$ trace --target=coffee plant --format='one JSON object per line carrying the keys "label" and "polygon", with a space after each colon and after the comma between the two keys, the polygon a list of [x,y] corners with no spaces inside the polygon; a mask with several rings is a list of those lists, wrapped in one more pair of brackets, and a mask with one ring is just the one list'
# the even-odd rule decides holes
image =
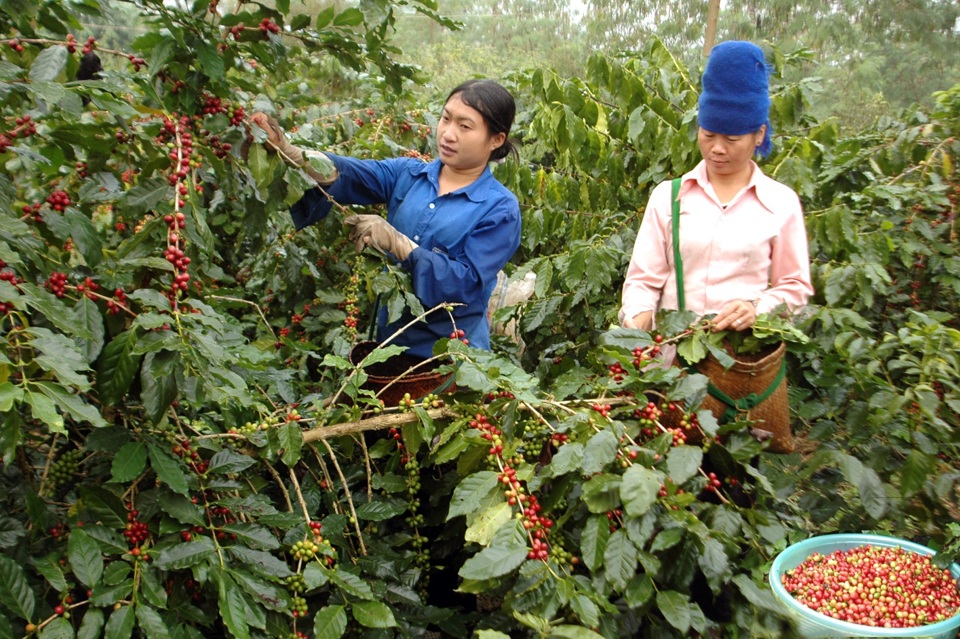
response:
{"label": "coffee plant", "polygon": [[[704,354],[720,344],[686,313],[664,314],[656,334],[615,328],[619,290],[646,196],[654,185],[694,165],[698,69],[686,68],[658,41],[630,57],[594,56],[581,79],[520,70],[508,81],[522,107],[517,119],[524,159],[495,169],[522,201],[522,247],[506,270],[514,281],[536,272],[536,289],[529,301],[497,310],[493,320],[519,323],[521,343],[498,335],[492,352],[478,351],[458,329],[434,348],[442,371],[454,375],[454,392],[388,394],[374,384],[374,368],[402,350],[388,345],[351,360],[378,303],[396,318],[406,305],[419,313],[449,313],[419,306],[405,272],[373,255],[356,254],[340,228],[341,206],[319,224],[295,233],[287,211],[314,184],[265,150],[247,115],[260,110],[274,115],[297,144],[365,157],[430,157],[438,104],[409,91],[416,70],[396,63],[389,40],[396,11],[413,9],[449,26],[431,1],[381,2],[306,16],[285,0],[273,4],[196,1],[181,9],[157,0],[118,3],[14,0],[0,7],[0,533],[0,637],[72,638],[337,637],[790,637],[793,631],[765,584],[772,557],[793,541],[825,532],[877,530],[940,548],[940,563],[960,555],[960,360],[958,235],[960,86],[938,93],[933,111],[910,110],[856,132],[807,116],[816,80],[775,86],[776,150],[763,169],[798,190],[806,208],[817,297],[792,326],[772,317],[767,326],[790,344],[789,378],[797,451],[787,456],[765,453],[745,416],[724,425],[699,406],[707,390],[705,377],[648,365],[667,346]],[[85,31],[79,16],[100,17],[115,7],[134,9],[147,27],[138,38],[113,41]],[[804,55],[772,51],[778,71],[800,62]]]}

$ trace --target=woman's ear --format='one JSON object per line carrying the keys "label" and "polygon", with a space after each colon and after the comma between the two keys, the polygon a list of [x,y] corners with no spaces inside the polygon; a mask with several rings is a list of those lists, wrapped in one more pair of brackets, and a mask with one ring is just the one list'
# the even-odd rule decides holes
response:
{"label": "woman's ear", "polygon": [[765,138],[768,125],[764,124],[754,133],[755,137],[755,147],[759,147],[763,142]]}
{"label": "woman's ear", "polygon": [[506,141],[506,134],[503,132],[501,132],[490,136],[490,139],[488,145],[490,153],[501,147]]}

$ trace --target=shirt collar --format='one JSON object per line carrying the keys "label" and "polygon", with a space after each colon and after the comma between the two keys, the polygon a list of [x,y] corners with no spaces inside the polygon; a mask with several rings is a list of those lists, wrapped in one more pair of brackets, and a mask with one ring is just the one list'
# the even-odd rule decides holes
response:
{"label": "shirt collar", "polygon": [[[467,186],[452,192],[452,194],[461,194],[465,196],[473,202],[481,202],[486,200],[490,189],[492,185],[490,181],[495,180],[488,165],[481,174],[474,182]],[[439,174],[442,167],[442,163],[438,158],[415,169],[415,174],[426,174],[428,178],[435,188],[439,191]]]}
{"label": "shirt collar", "polygon": [[[747,190],[752,188],[763,207],[772,213],[775,209],[776,201],[775,193],[771,187],[772,180],[766,176],[758,166],[751,160],[753,169],[750,180],[747,186]],[[705,191],[709,181],[705,161],[701,161],[695,168],[683,176],[680,193],[681,198],[695,184]]]}

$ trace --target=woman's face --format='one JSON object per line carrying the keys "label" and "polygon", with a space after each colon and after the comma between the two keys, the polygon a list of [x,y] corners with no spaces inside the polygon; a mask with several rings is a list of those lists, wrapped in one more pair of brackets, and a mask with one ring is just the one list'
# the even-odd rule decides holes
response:
{"label": "woman's face", "polygon": [[505,133],[492,135],[481,113],[463,102],[459,94],[455,94],[445,103],[437,129],[437,142],[439,157],[444,164],[456,170],[469,170],[486,166],[492,152],[505,142]]}
{"label": "woman's face", "polygon": [[701,154],[707,165],[708,171],[711,175],[726,176],[736,175],[749,169],[751,160],[757,147],[762,143],[767,125],[763,125],[757,132],[740,135],[728,135],[711,132],[700,127],[698,131],[698,142]]}

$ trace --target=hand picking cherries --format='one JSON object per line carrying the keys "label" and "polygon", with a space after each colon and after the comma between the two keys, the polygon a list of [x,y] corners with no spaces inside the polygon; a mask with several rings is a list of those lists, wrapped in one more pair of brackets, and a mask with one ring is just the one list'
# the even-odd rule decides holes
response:
{"label": "hand picking cherries", "polygon": [[881,547],[867,545],[847,550],[838,550],[825,555],[815,552],[795,568],[784,573],[780,578],[784,588],[799,602],[811,609],[838,620],[867,626],[885,628],[904,628],[921,626],[946,620],[960,612],[960,596],[957,581],[948,570],[935,568],[928,557],[896,547]]}

